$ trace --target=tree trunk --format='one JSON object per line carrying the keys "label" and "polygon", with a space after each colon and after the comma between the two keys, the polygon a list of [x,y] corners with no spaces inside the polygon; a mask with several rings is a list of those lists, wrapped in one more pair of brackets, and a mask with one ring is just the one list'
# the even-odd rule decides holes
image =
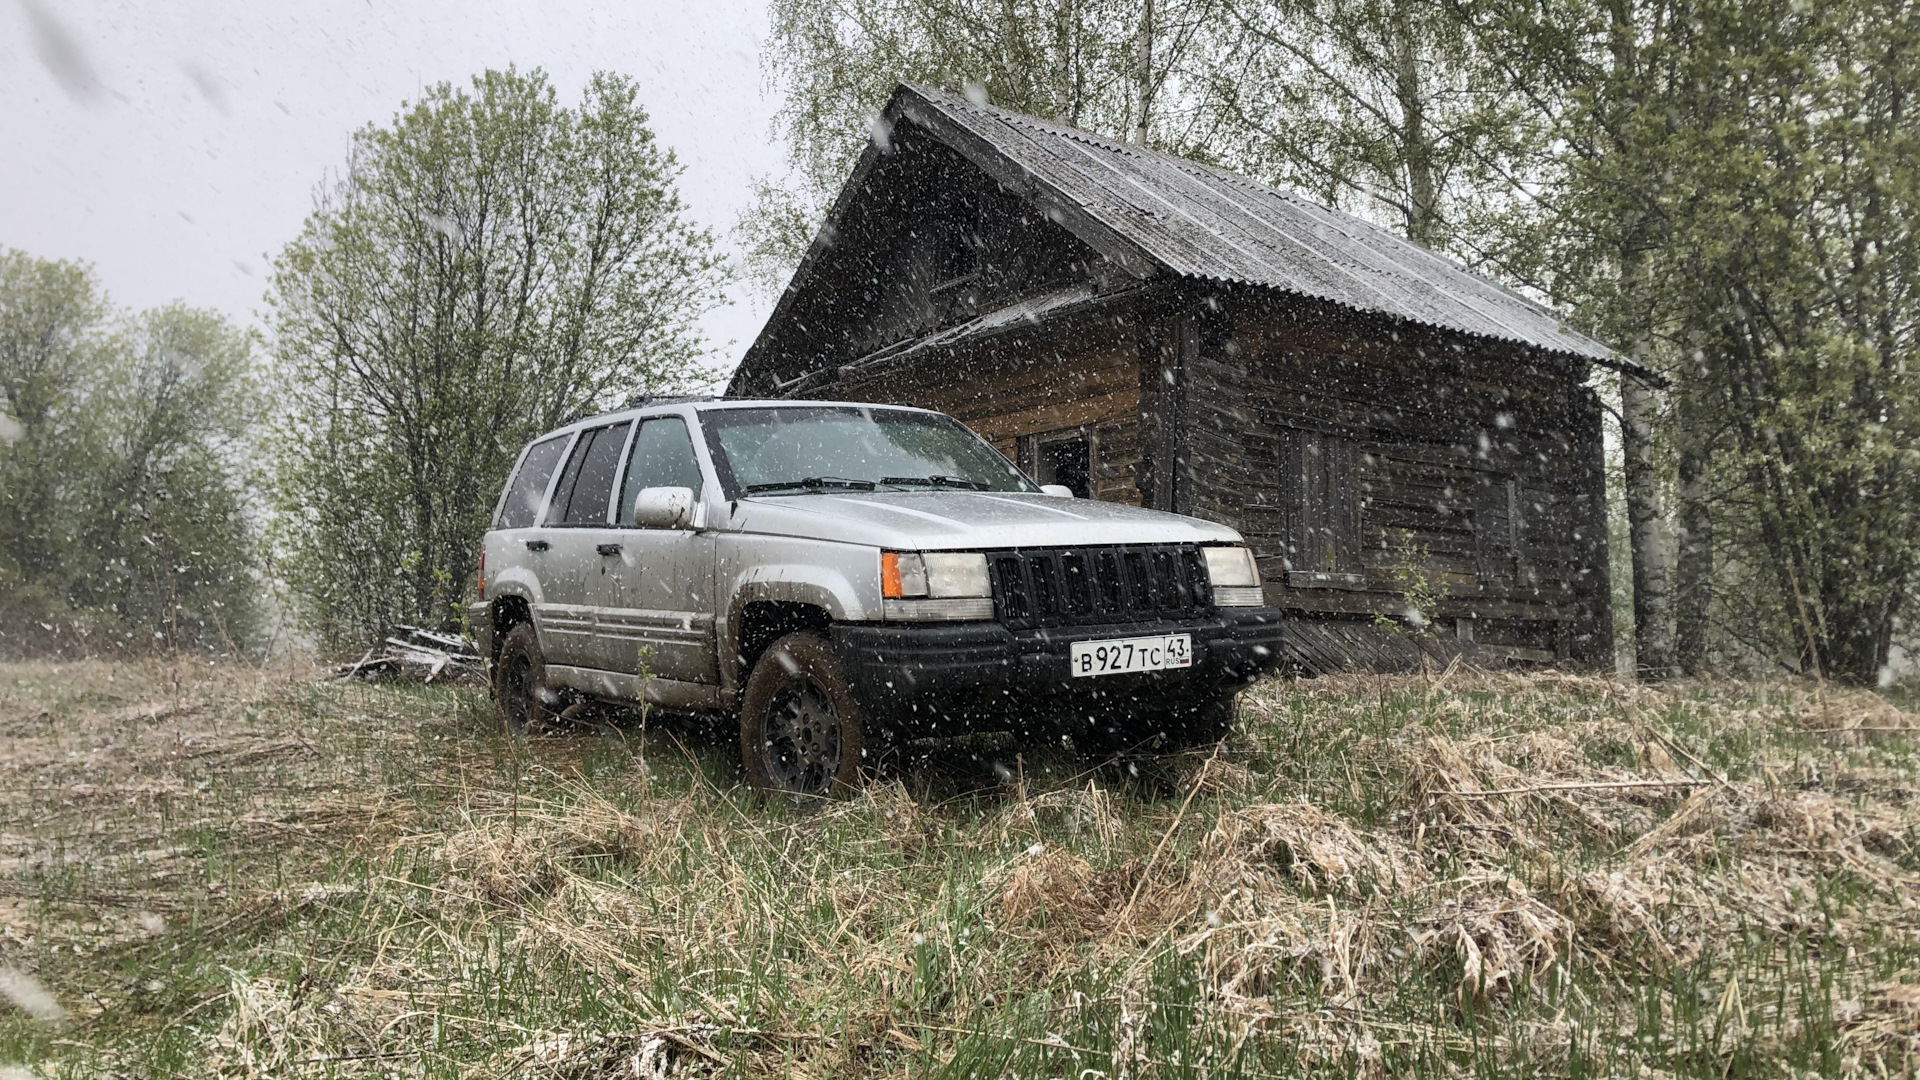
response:
{"label": "tree trunk", "polygon": [[1625,498],[1628,512],[1633,570],[1636,669],[1642,678],[1654,681],[1674,676],[1674,617],[1671,592],[1671,561],[1663,526],[1664,510],[1654,458],[1653,429],[1656,404],[1653,388],[1629,374],[1622,374],[1622,437],[1625,465]]}
{"label": "tree trunk", "polygon": [[1701,435],[1690,428],[1682,433],[1686,443],[1679,457],[1677,552],[1675,600],[1676,626],[1676,663],[1687,675],[1704,675],[1707,662],[1708,623],[1713,589],[1712,519],[1707,490],[1708,449],[1702,443]]}
{"label": "tree trunk", "polygon": [[1151,112],[1153,101],[1153,47],[1155,31],[1154,21],[1155,15],[1154,0],[1144,0],[1136,54],[1135,90],[1138,109],[1132,141],[1135,145],[1148,146]]}
{"label": "tree trunk", "polygon": [[1401,115],[1401,152],[1407,186],[1406,234],[1412,241],[1432,247],[1437,196],[1431,140],[1425,128],[1425,101],[1419,75],[1419,41],[1411,22],[1410,7],[1412,0],[1397,0],[1392,24],[1395,54],[1395,94]]}
{"label": "tree trunk", "polygon": [[1898,609],[1898,598],[1887,597],[1878,581],[1863,589],[1860,574],[1851,572],[1833,575],[1821,586],[1823,619],[1815,626],[1821,637],[1821,658],[1827,677],[1859,685],[1874,686],[1883,668],[1889,663],[1893,628]]}

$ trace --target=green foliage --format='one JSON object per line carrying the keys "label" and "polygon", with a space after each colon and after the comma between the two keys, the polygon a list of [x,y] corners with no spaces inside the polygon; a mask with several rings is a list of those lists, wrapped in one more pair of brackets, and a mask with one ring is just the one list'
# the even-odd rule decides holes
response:
{"label": "green foliage", "polygon": [[1410,532],[1403,530],[1398,547],[1398,559],[1391,572],[1394,587],[1404,602],[1400,612],[1375,612],[1374,624],[1383,629],[1396,632],[1407,629],[1415,633],[1426,632],[1432,623],[1429,613],[1445,594],[1445,586],[1430,569],[1431,555],[1427,545],[1415,543]]}
{"label": "green foliage", "polygon": [[696,318],[719,302],[726,271],[708,233],[689,222],[674,186],[680,169],[671,152],[657,145],[630,79],[596,74],[577,107],[562,106],[542,72],[483,72],[467,90],[440,83],[384,126],[360,130],[342,178],[321,194],[300,235],[279,255],[268,299],[278,355],[289,375],[275,446],[278,548],[305,620],[327,645],[359,641],[399,619],[441,625],[474,576],[475,551],[506,473],[525,440],[583,411],[612,404],[636,392],[686,388],[707,376]]}
{"label": "green foliage", "polygon": [[253,551],[246,499],[247,441],[258,411],[252,337],[217,314],[175,304],[135,315],[115,313],[87,267],[0,249],[0,414],[0,498],[10,509],[0,520],[0,581],[13,598],[3,632],[10,652],[49,646],[80,650],[187,646],[226,650],[248,643],[258,623]]}
{"label": "green foliage", "polygon": [[1913,28],[1904,8],[1871,0],[1825,5],[1678,0],[1630,5],[1485,6],[1485,27],[1518,62],[1515,73],[1557,104],[1550,114],[1561,150],[1548,169],[1555,201],[1507,250],[1521,275],[1542,282],[1605,339],[1627,347],[1675,380],[1658,435],[1667,454],[1689,456],[1702,472],[1687,521],[1712,524],[1708,613],[1721,640],[1759,656],[1870,681],[1886,661],[1895,619],[1920,580],[1920,390],[1911,362],[1920,315],[1915,289],[1920,259],[1909,225],[1920,190],[1920,132],[1904,102],[1917,78]]}

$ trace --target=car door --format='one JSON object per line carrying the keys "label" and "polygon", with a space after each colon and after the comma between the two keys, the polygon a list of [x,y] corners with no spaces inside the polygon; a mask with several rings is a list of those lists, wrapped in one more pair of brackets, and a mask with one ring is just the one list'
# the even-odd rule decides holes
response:
{"label": "car door", "polygon": [[693,491],[698,506],[705,486],[685,420],[677,415],[644,419],[632,441],[616,511],[618,553],[602,558],[607,574],[596,582],[603,590],[597,664],[608,670],[697,683],[716,683],[712,586],[715,544],[710,532],[683,529],[635,527],[633,513],[635,497],[647,487],[685,487]]}
{"label": "car door", "polygon": [[551,497],[540,536],[549,548],[540,553],[542,601],[537,614],[546,661],[553,664],[593,667],[598,606],[595,588],[604,572],[599,547],[610,543],[611,499],[632,422],[622,422],[582,430]]}

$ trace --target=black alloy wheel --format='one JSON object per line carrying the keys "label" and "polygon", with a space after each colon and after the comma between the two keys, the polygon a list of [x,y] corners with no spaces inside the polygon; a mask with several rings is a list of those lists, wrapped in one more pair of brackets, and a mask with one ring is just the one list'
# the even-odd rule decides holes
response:
{"label": "black alloy wheel", "polygon": [[783,686],[771,702],[766,722],[767,762],[772,777],[781,789],[794,793],[821,794],[830,791],[832,779],[838,774],[842,753],[838,721],[832,704],[816,684],[805,682]]}
{"label": "black alloy wheel", "polygon": [[789,634],[770,645],[756,663],[742,699],[741,720],[742,758],[750,785],[763,792],[794,798],[826,798],[848,794],[858,789],[865,761],[864,721],[840,665],[824,635],[811,631]]}

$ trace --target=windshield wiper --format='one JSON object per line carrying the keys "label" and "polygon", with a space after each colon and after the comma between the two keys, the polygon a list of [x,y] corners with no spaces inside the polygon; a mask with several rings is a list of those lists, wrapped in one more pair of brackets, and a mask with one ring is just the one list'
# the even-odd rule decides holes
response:
{"label": "windshield wiper", "polygon": [[749,494],[756,494],[787,490],[817,490],[826,489],[872,491],[876,486],[873,481],[855,480],[830,476],[826,477],[811,477],[795,480],[747,485],[744,490]]}
{"label": "windshield wiper", "polygon": [[902,486],[946,487],[970,490],[985,490],[987,485],[961,477],[937,474],[925,477],[883,477],[878,483],[889,485]]}

